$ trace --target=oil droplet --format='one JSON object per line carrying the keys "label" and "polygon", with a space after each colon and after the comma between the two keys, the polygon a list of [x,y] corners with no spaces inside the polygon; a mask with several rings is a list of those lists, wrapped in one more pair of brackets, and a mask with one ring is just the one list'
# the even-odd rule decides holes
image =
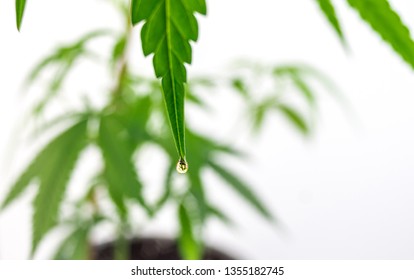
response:
{"label": "oil droplet", "polygon": [[177,163],[176,168],[177,172],[181,174],[185,174],[188,170],[188,164],[185,159],[182,158],[181,157]]}

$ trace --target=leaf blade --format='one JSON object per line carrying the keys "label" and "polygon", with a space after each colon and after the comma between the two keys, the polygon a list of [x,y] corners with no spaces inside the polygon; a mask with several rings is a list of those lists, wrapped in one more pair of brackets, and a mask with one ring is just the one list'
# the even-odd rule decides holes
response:
{"label": "leaf blade", "polygon": [[57,249],[53,258],[55,260],[84,260],[88,259],[89,255],[89,243],[88,239],[89,229],[90,228],[80,227],[74,230],[65,238]]}
{"label": "leaf blade", "polygon": [[393,48],[395,52],[399,54],[404,61],[414,69],[414,43],[411,37],[409,29],[402,21],[397,12],[395,12],[387,0],[348,0],[348,4],[358,12],[362,19],[368,23],[374,31],[378,33],[382,38],[386,42]]}
{"label": "leaf blade", "polygon": [[335,31],[337,35],[340,39],[341,41],[344,45],[346,44],[344,35],[342,29],[342,28],[336,13],[335,8],[331,0],[316,0],[318,3],[321,10],[332,27]]}
{"label": "leaf blade", "polygon": [[71,127],[54,139],[46,148],[45,155],[49,155],[37,173],[40,181],[39,189],[33,204],[34,209],[33,220],[32,253],[34,253],[38,245],[44,236],[56,223],[61,202],[72,171],[75,166],[78,157],[80,153],[87,145],[87,135],[86,137],[87,123],[85,119]]}
{"label": "leaf blade", "polygon": [[5,209],[16,199],[24,192],[35,177],[37,173],[38,169],[36,164],[34,163],[39,161],[39,159],[35,159],[32,163],[22,174],[19,178],[13,185],[3,201],[1,205],[0,210],[4,210]]}
{"label": "leaf blade", "polygon": [[157,77],[161,79],[165,104],[177,152],[181,158],[185,159],[186,154],[185,147],[185,134],[184,111],[185,87],[187,80],[187,76],[185,63],[190,64],[192,59],[192,49],[189,41],[196,41],[198,37],[198,25],[194,14],[198,12],[205,15],[206,11],[205,0],[190,1],[186,0],[132,0],[131,15],[133,25],[145,20],[141,33],[142,47],[144,55],[154,54],[153,61],[153,66]]}
{"label": "leaf blade", "polygon": [[15,1],[16,17],[16,24],[17,28],[20,32],[21,29],[21,26],[24,14],[26,4],[26,0],[17,0]]}
{"label": "leaf blade", "polygon": [[187,260],[199,260],[202,255],[202,249],[194,233],[194,226],[190,217],[190,215],[184,204],[180,204],[178,213],[179,217],[180,229],[180,233],[178,243],[180,252],[183,258]]}
{"label": "leaf blade", "polygon": [[127,209],[125,205],[125,198],[131,198],[137,201],[149,211],[143,198],[142,193],[142,185],[137,176],[132,160],[132,150],[128,147],[128,143],[125,138],[122,137],[122,133],[125,132],[124,127],[114,118],[110,116],[101,119],[99,131],[98,142],[104,161],[104,175],[108,184],[109,194],[117,207],[122,218],[127,214]]}
{"label": "leaf blade", "polygon": [[291,107],[283,104],[278,104],[276,108],[279,111],[293,124],[294,124],[297,129],[302,133],[305,135],[308,135],[310,131],[310,127],[309,126],[305,120],[300,114],[300,113]]}
{"label": "leaf blade", "polygon": [[234,190],[238,193],[250,203],[261,215],[270,220],[274,219],[270,212],[248,186],[237,178],[222,166],[210,160],[209,164],[212,169],[225,181],[234,188]]}

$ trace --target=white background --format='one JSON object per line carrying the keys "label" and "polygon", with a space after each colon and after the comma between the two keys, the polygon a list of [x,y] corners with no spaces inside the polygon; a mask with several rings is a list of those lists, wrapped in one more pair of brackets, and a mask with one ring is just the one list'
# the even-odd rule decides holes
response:
{"label": "white background", "polygon": [[[281,119],[269,119],[262,135],[256,139],[249,137],[239,125],[234,128],[235,115],[227,97],[212,93],[217,102],[217,112],[208,118],[190,119],[190,123],[227,140],[237,147],[250,151],[251,157],[245,162],[227,162],[246,179],[280,220],[277,225],[272,225],[257,215],[216,178],[208,173],[209,197],[222,205],[238,225],[232,229],[213,222],[209,226],[205,235],[209,243],[240,258],[255,259],[403,259],[414,257],[414,226],[412,216],[414,212],[414,128],[412,124],[414,117],[414,75],[411,69],[360,20],[357,14],[340,1],[335,1],[350,48],[349,52],[345,51],[313,1],[302,0],[286,1],[209,0],[209,17],[200,19],[200,40],[195,46],[193,66],[189,68],[189,73],[225,73],[228,65],[237,58],[248,58],[263,63],[305,62],[318,67],[331,76],[349,101],[353,113],[346,113],[326,92],[319,95],[319,120],[313,138],[305,140]],[[28,140],[18,141],[23,132],[21,122],[29,97],[20,94],[22,81],[32,65],[57,44],[69,42],[85,32],[97,27],[120,27],[120,20],[103,0],[61,1],[45,0],[28,3],[23,30],[20,34],[14,29],[14,1],[1,1],[0,6],[0,198],[4,197],[7,188],[30,157],[30,151],[36,150]],[[0,259],[27,259],[30,243],[30,203],[33,192],[29,192],[25,197],[0,216]],[[104,73],[89,71],[71,78],[76,86],[90,90],[99,102],[102,90],[111,85],[101,78]],[[144,233],[173,236],[176,229],[173,212],[165,211],[158,219],[143,229]],[[408,26],[414,29],[413,2],[396,0],[391,2],[400,13]],[[142,72],[152,74],[150,59],[142,59],[141,50],[137,41],[134,56]],[[53,241],[42,246],[38,258],[48,258]],[[155,168],[143,175],[149,180],[157,174]]]}

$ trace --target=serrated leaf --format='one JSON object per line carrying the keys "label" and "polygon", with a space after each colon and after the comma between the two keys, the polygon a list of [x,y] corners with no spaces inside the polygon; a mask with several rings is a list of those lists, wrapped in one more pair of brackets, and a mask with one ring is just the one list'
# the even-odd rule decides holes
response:
{"label": "serrated leaf", "polygon": [[306,135],[310,133],[310,129],[307,123],[304,118],[300,115],[300,113],[293,108],[289,106],[282,104],[278,104],[276,108],[276,109],[284,115],[299,131]]}
{"label": "serrated leaf", "polygon": [[[31,182],[35,179],[39,180],[44,166],[48,166],[52,155],[55,155],[55,152],[58,151],[62,141],[64,141],[60,139],[66,135],[64,133],[53,140],[40,152],[26,169],[19,177],[13,185],[10,190],[3,202],[1,206],[2,211],[8,206],[25,191]],[[69,130],[65,132],[70,132]]]}
{"label": "serrated leaf", "polygon": [[331,0],[316,0],[318,3],[321,10],[322,11],[332,27],[333,27],[338,36],[343,44],[345,44],[345,40],[343,32],[339,21],[336,13],[334,5],[333,5]]}
{"label": "serrated leaf", "polygon": [[162,80],[162,87],[169,120],[173,134],[177,152],[181,158],[185,158],[186,153],[185,148],[184,101],[185,91],[185,85],[187,78],[185,63],[191,63],[192,57],[192,49],[189,41],[196,41],[198,37],[198,25],[194,13],[198,12],[202,14],[206,14],[206,9],[205,0],[133,0],[131,10],[132,23],[135,24],[145,20],[141,33],[142,46],[144,55],[154,54],[153,60],[153,64],[156,76]]}
{"label": "serrated leaf", "polygon": [[194,226],[188,211],[182,203],[179,207],[179,213],[180,233],[178,242],[181,255],[183,259],[190,260],[199,260],[202,255],[202,249],[194,233]]}
{"label": "serrated leaf", "polygon": [[361,18],[365,21],[381,36],[383,40],[390,44],[395,51],[414,69],[414,43],[411,37],[410,32],[406,25],[401,20],[397,12],[394,11],[387,0],[348,0],[349,5],[359,12]]}
{"label": "serrated leaf", "polygon": [[126,130],[118,120],[113,117],[109,116],[101,119],[99,132],[98,143],[102,153],[105,165],[104,170],[104,176],[108,184],[108,191],[113,201],[117,207],[121,217],[125,218],[127,213],[127,209],[125,205],[125,198],[132,198],[138,202],[148,210],[142,195],[142,184],[138,179],[132,159],[133,150],[127,138],[128,135]]}
{"label": "serrated leaf", "polygon": [[33,204],[34,208],[32,246],[32,254],[35,251],[39,243],[44,236],[55,224],[57,220],[60,206],[64,193],[72,171],[74,168],[78,157],[80,153],[87,145],[87,136],[86,131],[87,125],[87,121],[83,120],[65,131],[57,137],[41,152],[40,157],[41,161],[34,163],[38,165],[36,176],[40,182],[37,194]]}
{"label": "serrated leaf", "polygon": [[229,171],[220,165],[213,161],[210,161],[209,164],[212,169],[239,194],[247,201],[262,215],[266,218],[272,220],[273,218],[270,212],[263,204],[249,186],[248,186]]}
{"label": "serrated leaf", "polygon": [[18,180],[14,183],[6,197],[2,203],[1,210],[3,210],[7,207],[25,191],[29,185],[37,175],[41,165],[40,163],[45,161],[46,159],[45,155],[49,155],[49,151],[46,149],[36,157],[25,171],[19,176]]}
{"label": "serrated leaf", "polygon": [[16,21],[17,29],[20,31],[23,18],[25,8],[26,4],[26,0],[17,0],[15,1],[16,17]]}
{"label": "serrated leaf", "polygon": [[70,233],[62,242],[59,247],[56,251],[53,259],[58,260],[85,260],[89,258],[89,239],[88,241],[89,228],[79,227]]}

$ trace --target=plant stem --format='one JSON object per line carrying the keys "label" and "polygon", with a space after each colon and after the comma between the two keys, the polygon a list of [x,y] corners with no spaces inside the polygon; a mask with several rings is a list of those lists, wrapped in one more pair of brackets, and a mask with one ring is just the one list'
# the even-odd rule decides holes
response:
{"label": "plant stem", "polygon": [[128,72],[128,65],[129,55],[130,43],[132,35],[132,26],[130,17],[129,13],[125,13],[127,14],[124,14],[125,22],[125,45],[123,49],[123,51],[118,61],[117,61],[116,80],[115,86],[112,92],[114,96],[118,97],[123,94],[122,93],[123,84],[127,76]]}

